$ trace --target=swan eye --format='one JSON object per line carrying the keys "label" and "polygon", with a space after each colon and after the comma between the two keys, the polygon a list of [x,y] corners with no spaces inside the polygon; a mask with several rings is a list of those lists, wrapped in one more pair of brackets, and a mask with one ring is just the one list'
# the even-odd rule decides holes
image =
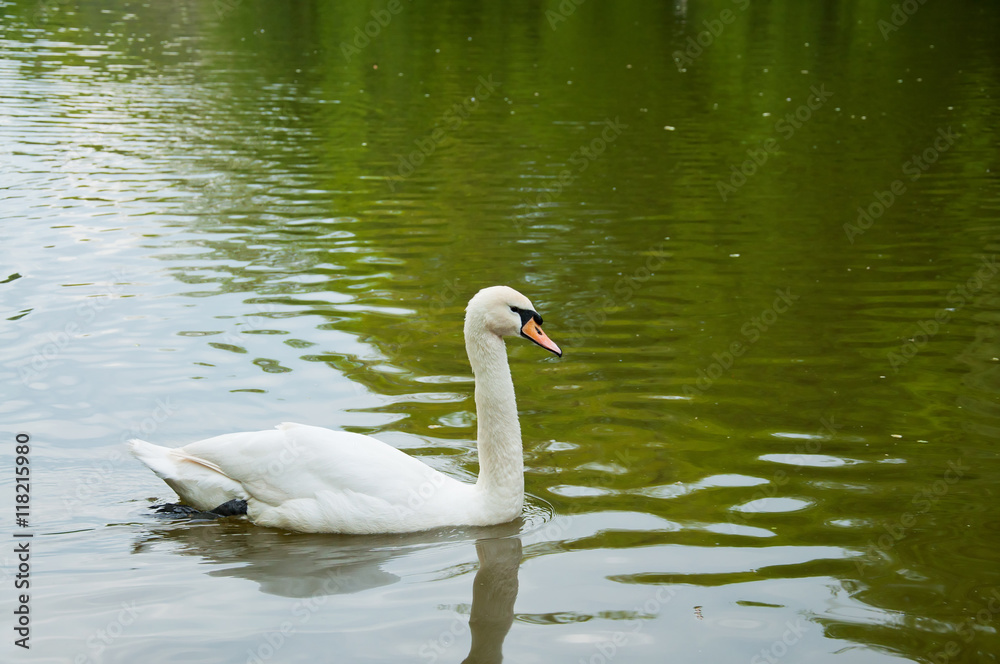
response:
{"label": "swan eye", "polygon": [[515,313],[520,313],[520,309],[518,307],[514,306],[509,306],[510,310]]}

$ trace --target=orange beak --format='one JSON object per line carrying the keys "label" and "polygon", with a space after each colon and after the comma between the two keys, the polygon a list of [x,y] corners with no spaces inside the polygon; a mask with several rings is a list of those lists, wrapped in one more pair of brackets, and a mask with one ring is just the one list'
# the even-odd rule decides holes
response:
{"label": "orange beak", "polygon": [[561,357],[562,353],[558,345],[549,338],[544,332],[539,324],[533,319],[528,319],[521,328],[521,334],[538,345]]}

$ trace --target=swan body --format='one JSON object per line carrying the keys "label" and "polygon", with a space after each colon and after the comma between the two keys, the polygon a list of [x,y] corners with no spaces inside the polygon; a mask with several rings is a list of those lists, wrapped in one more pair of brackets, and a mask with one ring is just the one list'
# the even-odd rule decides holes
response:
{"label": "swan body", "polygon": [[271,430],[226,434],[171,449],[136,439],[128,441],[132,453],[177,492],[183,502],[206,512],[232,500],[245,501],[247,516],[256,524],[303,532],[368,533],[405,533],[450,526],[499,524],[519,517],[523,506],[523,455],[515,397],[503,337],[520,335],[561,356],[560,348],[541,331],[541,319],[527,297],[503,285],[480,290],[466,308],[465,344],[475,377],[480,471],[476,484],[459,481],[370,436],[286,422]]}

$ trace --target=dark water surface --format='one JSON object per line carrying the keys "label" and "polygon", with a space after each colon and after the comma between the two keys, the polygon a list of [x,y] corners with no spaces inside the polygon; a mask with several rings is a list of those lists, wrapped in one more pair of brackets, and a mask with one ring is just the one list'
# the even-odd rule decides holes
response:
{"label": "dark water surface", "polygon": [[[877,2],[469,3],[0,1],[0,275],[2,383],[3,662],[492,662],[702,662],[990,662],[1000,654],[1000,519],[997,515],[1000,423],[1000,140],[1000,6],[994,2]],[[474,388],[462,343],[463,305],[479,287],[511,284],[531,297],[566,355],[560,360],[516,339],[508,344],[521,414],[529,505],[523,520],[506,526],[387,537],[304,536],[228,522],[176,522],[152,517],[146,505],[174,494],[123,450],[133,435],[169,445],[290,420],[372,434],[453,475],[471,480],[476,472]],[[16,561],[11,531],[31,534],[31,650],[14,647]],[[14,526],[14,433],[31,435],[30,526]]]}

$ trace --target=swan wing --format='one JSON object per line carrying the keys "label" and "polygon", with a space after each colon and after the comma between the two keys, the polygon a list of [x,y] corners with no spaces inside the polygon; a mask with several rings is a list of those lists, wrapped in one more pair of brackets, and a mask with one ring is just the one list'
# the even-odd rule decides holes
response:
{"label": "swan wing", "polygon": [[377,439],[359,434],[284,422],[273,430],[228,434],[188,444],[178,450],[189,461],[220,473],[242,486],[249,497],[273,507],[297,499],[313,499],[320,495],[358,495],[393,505],[406,505],[415,492],[419,495],[422,487],[437,488],[444,482],[456,482],[418,460]]}

